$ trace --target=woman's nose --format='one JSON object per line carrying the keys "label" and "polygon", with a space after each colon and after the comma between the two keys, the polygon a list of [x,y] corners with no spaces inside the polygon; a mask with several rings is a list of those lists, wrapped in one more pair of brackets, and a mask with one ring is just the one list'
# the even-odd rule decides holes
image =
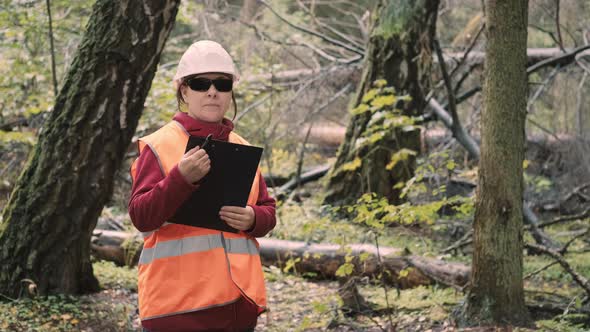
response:
{"label": "woman's nose", "polygon": [[213,84],[212,83],[207,92],[207,94],[209,97],[213,97],[216,96],[217,92],[217,91]]}

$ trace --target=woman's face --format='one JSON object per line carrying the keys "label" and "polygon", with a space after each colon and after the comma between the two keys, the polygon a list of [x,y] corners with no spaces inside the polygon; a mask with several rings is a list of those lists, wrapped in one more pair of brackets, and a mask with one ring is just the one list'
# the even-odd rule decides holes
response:
{"label": "woman's face", "polygon": [[[201,121],[215,123],[220,123],[222,120],[230,105],[232,92],[219,92],[213,84],[210,85],[207,91],[196,91],[191,89],[186,81],[180,87],[183,98],[187,105],[189,116]],[[192,79],[197,79],[202,78],[211,80],[220,79],[232,79],[231,75],[219,73],[207,73],[197,75]]]}

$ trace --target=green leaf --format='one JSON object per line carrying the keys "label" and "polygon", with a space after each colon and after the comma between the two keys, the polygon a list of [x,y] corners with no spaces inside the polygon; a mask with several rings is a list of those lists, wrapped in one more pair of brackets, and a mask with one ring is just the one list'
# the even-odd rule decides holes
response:
{"label": "green leaf", "polygon": [[284,269],[283,267],[283,272],[287,273],[292,269],[294,269],[296,263],[300,262],[301,260],[301,258],[295,258],[297,259],[290,258],[286,263]]}
{"label": "green leaf", "polygon": [[446,164],[446,168],[449,170],[451,170],[455,169],[456,165],[455,161],[453,160],[448,160]]}
{"label": "green leaf", "polygon": [[370,254],[366,252],[364,252],[360,254],[359,257],[360,262],[364,262],[365,261],[369,258]]}
{"label": "green leaf", "polygon": [[327,305],[325,303],[317,301],[313,301],[312,304],[313,310],[317,313],[322,314],[328,311],[329,309]]}
{"label": "green leaf", "polygon": [[354,265],[350,263],[346,263],[342,265],[341,265],[336,272],[336,276],[343,277],[350,275],[351,275],[354,269]]}
{"label": "green leaf", "polygon": [[405,268],[407,269],[400,270],[400,271],[398,275],[398,279],[404,278],[408,276],[409,274],[409,269],[411,268]]}

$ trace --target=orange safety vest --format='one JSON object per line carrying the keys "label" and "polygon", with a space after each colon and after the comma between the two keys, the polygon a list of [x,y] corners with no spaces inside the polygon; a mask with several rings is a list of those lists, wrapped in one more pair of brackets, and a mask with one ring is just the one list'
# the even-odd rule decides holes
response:
{"label": "orange safety vest", "polygon": [[[242,295],[258,306],[258,314],[266,311],[266,293],[259,251],[259,245],[255,238],[243,232],[233,233],[166,222],[154,231],[142,233],[144,244],[139,263],[138,290],[140,319],[144,320],[197,311],[229,304],[238,300]],[[179,162],[183,155],[189,136],[185,128],[178,122],[173,121],[151,134],[138,140],[140,154],[147,144],[157,158],[164,176]],[[248,200],[249,205],[256,204],[259,191],[259,171],[257,171]],[[229,142],[250,145],[243,138],[232,132],[229,136]],[[136,176],[135,161],[130,170],[134,181]]]}

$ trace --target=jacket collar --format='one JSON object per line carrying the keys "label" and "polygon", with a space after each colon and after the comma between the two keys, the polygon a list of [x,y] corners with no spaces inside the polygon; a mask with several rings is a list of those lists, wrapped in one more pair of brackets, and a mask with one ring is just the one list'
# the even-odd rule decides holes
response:
{"label": "jacket collar", "polygon": [[231,120],[224,118],[221,123],[211,123],[198,120],[193,118],[186,113],[182,112],[177,112],[173,118],[173,119],[181,124],[187,131],[190,135],[204,137],[210,134],[212,134],[213,139],[227,141],[229,136],[229,133],[233,130],[234,126]]}

